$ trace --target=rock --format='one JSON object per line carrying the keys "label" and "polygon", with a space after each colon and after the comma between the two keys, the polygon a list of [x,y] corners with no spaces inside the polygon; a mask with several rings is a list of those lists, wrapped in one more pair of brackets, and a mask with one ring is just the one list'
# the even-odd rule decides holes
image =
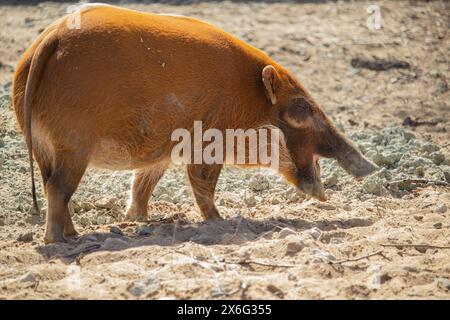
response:
{"label": "rock", "polygon": [[390,151],[382,153],[381,158],[381,163],[387,166],[391,166],[397,162],[399,161],[402,156],[402,154],[397,152],[391,152]]}
{"label": "rock", "polygon": [[307,232],[310,234],[313,239],[318,240],[319,240],[322,234],[322,231],[316,227],[314,227],[310,229]]}
{"label": "rock", "polygon": [[331,237],[329,243],[332,244],[340,244],[344,243],[344,239],[339,237]]}
{"label": "rock", "polygon": [[382,165],[383,163],[383,157],[378,152],[374,150],[371,150],[366,153],[366,156],[376,164],[378,165]]}
{"label": "rock", "polygon": [[149,235],[151,232],[151,228],[147,225],[140,225],[136,227],[136,231],[135,232],[139,235]]}
{"label": "rock", "polygon": [[283,228],[278,234],[278,238],[280,239],[284,239],[290,235],[296,235],[297,233],[295,231],[291,229],[286,227],[287,228]]}
{"label": "rock", "polygon": [[313,251],[314,256],[320,260],[324,262],[326,262],[335,261],[336,259],[333,255],[327,252],[323,252],[317,249]]}
{"label": "rock", "polygon": [[435,212],[440,213],[445,213],[447,211],[447,207],[446,204],[442,203],[438,203],[436,206]]}
{"label": "rock", "polygon": [[442,223],[440,222],[433,224],[433,227],[436,229],[441,229],[442,227]]}
{"label": "rock", "polygon": [[256,192],[262,191],[270,188],[270,184],[268,178],[261,174],[255,174],[250,180],[249,185],[252,190]]}
{"label": "rock", "polygon": [[95,207],[102,209],[112,209],[115,207],[117,207],[117,203],[118,199],[116,198],[108,198],[104,197],[106,198],[102,198],[96,201],[95,202]]}
{"label": "rock", "polygon": [[383,180],[376,176],[369,176],[365,181],[362,186],[364,191],[373,194],[377,195],[381,195],[386,192],[386,190],[383,184]]}
{"label": "rock", "polygon": [[142,280],[135,281],[128,286],[127,290],[134,296],[138,297],[144,294],[149,295],[154,293],[158,291],[159,287],[159,285],[158,280],[150,277]]}
{"label": "rock", "polygon": [[244,200],[245,204],[249,207],[254,207],[257,203],[256,198],[252,195],[250,196],[245,198]]}
{"label": "rock", "polygon": [[408,131],[404,131],[403,133],[403,137],[404,137],[406,141],[408,141],[412,139],[415,139],[415,135],[412,132]]}
{"label": "rock", "polygon": [[279,298],[282,299],[284,298],[284,293],[279,288],[274,285],[271,284],[267,286],[267,290]]}
{"label": "rock", "polygon": [[439,151],[435,152],[433,152],[429,154],[428,158],[434,162],[437,166],[438,165],[445,161],[445,156]]}
{"label": "rock", "polygon": [[433,143],[427,142],[421,145],[421,151],[428,153],[434,152],[439,150],[439,147]]}
{"label": "rock", "polygon": [[437,278],[436,281],[437,286],[442,289],[448,291],[450,290],[450,280],[446,278]]}
{"label": "rock", "polygon": [[307,245],[305,243],[302,239],[297,240],[299,241],[292,241],[288,242],[286,250],[286,254],[289,255],[293,255],[299,252],[304,249]]}
{"label": "rock", "polygon": [[95,208],[95,207],[92,203],[86,202],[81,202],[79,205],[82,210],[86,212],[87,212]]}
{"label": "rock", "polygon": [[285,191],[283,195],[285,199],[291,202],[296,202],[302,199],[303,197],[303,195],[298,191],[294,188],[290,188],[286,191]]}
{"label": "rock", "polygon": [[79,218],[78,221],[83,227],[85,227],[91,224],[91,222],[89,218],[85,216],[83,216]]}
{"label": "rock", "polygon": [[273,197],[271,200],[271,204],[274,205],[276,205],[280,204],[280,200],[276,197]]}
{"label": "rock", "polygon": [[335,172],[332,173],[332,174],[325,176],[325,177],[323,181],[324,185],[329,188],[334,186],[338,184],[339,179],[338,178],[338,174]]}
{"label": "rock", "polygon": [[33,232],[26,232],[28,233],[21,234],[17,239],[18,241],[23,242],[31,242],[33,239]]}
{"label": "rock", "polygon": [[337,208],[331,204],[322,202],[320,202],[316,204],[316,207],[320,209],[329,210],[334,210]]}
{"label": "rock", "polygon": [[93,222],[98,225],[103,225],[108,223],[108,219],[107,217],[103,215],[98,215],[100,216],[97,216],[95,220]]}
{"label": "rock", "polygon": [[158,198],[159,201],[173,202],[172,199],[173,198],[166,193],[165,193],[160,196]]}
{"label": "rock", "polygon": [[35,275],[31,272],[29,272],[19,278],[19,281],[22,282],[27,282],[36,283],[37,280]]}
{"label": "rock", "polygon": [[123,235],[123,233],[121,229],[119,227],[115,226],[110,226],[109,229],[110,227],[110,232],[113,233],[120,235]]}

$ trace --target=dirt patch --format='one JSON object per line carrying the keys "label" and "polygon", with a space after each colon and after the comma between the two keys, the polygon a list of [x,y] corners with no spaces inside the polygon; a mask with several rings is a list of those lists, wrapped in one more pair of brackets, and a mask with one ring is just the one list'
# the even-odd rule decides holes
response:
{"label": "dirt patch", "polygon": [[[299,193],[277,176],[267,171],[226,168],[220,178],[217,195],[218,207],[225,221],[213,223],[202,222],[182,168],[171,168],[158,186],[150,204],[150,222],[128,223],[122,221],[129,193],[131,174],[127,172],[88,171],[72,202],[73,219],[81,236],[67,244],[43,245],[43,217],[28,214],[31,199],[26,148],[10,108],[11,77],[17,60],[41,29],[63,14],[70,4],[47,2],[31,6],[0,6],[0,85],[0,298],[195,298],[199,299],[240,298],[258,299],[343,298],[449,298],[450,259],[449,126],[450,113],[448,83],[450,41],[448,4],[444,2],[378,1],[382,15],[382,29],[373,31],[366,28],[368,2],[314,4],[245,2],[197,2],[187,5],[153,4],[123,4],[129,7],[147,11],[190,15],[212,22],[267,52],[298,76],[326,111],[366,155],[381,166],[382,170],[361,181],[355,181],[330,160],[321,160],[322,176],[327,186],[328,203],[320,203]],[[350,61],[355,57],[407,61],[410,68],[379,71],[353,68]],[[407,117],[425,123],[418,126],[401,125]],[[45,213],[46,202],[39,187],[40,201]]]}

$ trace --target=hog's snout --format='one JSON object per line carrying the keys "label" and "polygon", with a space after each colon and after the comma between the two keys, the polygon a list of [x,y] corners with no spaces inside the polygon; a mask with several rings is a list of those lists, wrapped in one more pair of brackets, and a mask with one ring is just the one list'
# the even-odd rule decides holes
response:
{"label": "hog's snout", "polygon": [[343,154],[338,154],[336,158],[341,166],[349,173],[353,175],[354,177],[359,178],[366,176],[378,170],[380,168],[371,161],[364,157],[357,149],[352,149]]}

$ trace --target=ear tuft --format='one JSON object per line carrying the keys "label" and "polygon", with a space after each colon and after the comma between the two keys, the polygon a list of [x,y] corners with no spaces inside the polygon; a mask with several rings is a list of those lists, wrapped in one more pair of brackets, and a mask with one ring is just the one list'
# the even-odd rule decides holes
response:
{"label": "ear tuft", "polygon": [[265,66],[262,72],[262,80],[264,84],[267,94],[273,106],[274,105],[278,102],[277,101],[276,94],[275,93],[276,83],[278,76],[276,69],[271,65],[266,65],[268,66]]}

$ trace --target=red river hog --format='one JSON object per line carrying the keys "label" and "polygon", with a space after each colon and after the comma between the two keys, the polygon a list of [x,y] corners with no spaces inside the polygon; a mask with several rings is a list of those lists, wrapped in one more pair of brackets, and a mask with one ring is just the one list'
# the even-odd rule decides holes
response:
{"label": "red river hog", "polygon": [[[127,219],[146,219],[148,202],[154,188],[171,161],[171,151],[177,143],[170,137],[177,128],[193,131],[194,121],[201,121],[203,130],[214,128],[222,132],[228,129],[277,128],[281,133],[279,173],[300,190],[321,200],[325,200],[324,190],[320,178],[319,157],[335,158],[344,169],[356,177],[366,176],[378,168],[366,158],[341,134],[307,91],[292,74],[261,51],[211,24],[189,17],[145,13],[106,5],[90,6],[63,17],[44,30],[19,61],[14,77],[13,92],[13,104],[19,125],[24,134],[30,155],[33,203],[37,211],[33,166],[33,155],[39,167],[48,204],[45,237],[45,243],[61,242],[76,234],[68,208],[68,203],[88,166],[118,170],[134,170],[131,204],[127,210]],[[205,219],[220,218],[214,203],[214,191],[223,163],[203,163],[187,163],[188,175],[198,207]]]}

